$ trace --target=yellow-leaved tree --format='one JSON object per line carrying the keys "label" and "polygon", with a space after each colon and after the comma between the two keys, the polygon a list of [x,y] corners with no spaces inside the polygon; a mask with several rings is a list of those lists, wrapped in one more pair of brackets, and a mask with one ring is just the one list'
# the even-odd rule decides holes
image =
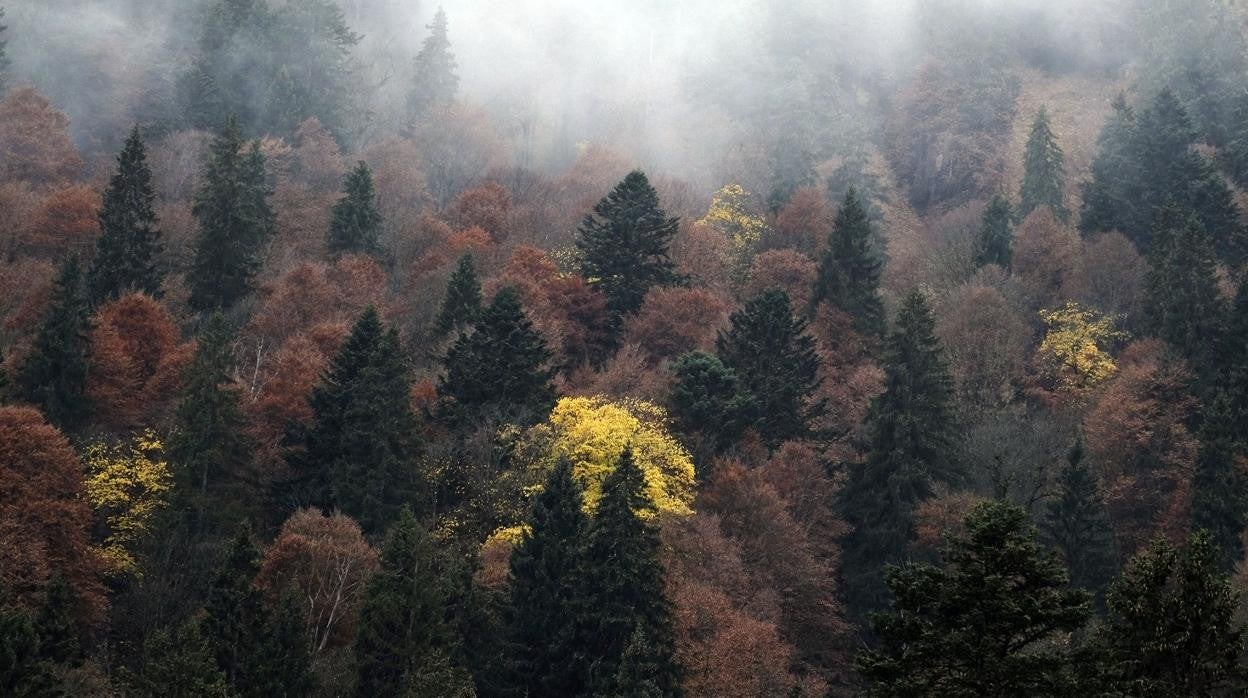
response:
{"label": "yellow-leaved tree", "polygon": [[717,231],[729,239],[731,243],[734,262],[734,271],[739,280],[743,278],[751,263],[760,242],[768,227],[763,216],[753,211],[751,204],[751,194],[738,184],[728,184],[719,189],[714,195],[707,213],[699,222]]}
{"label": "yellow-leaved tree", "polygon": [[1110,353],[1111,345],[1125,338],[1125,334],[1115,328],[1113,318],[1069,301],[1061,308],[1040,311],[1040,315],[1046,326],[1046,333],[1036,353],[1036,367],[1047,388],[1056,392],[1077,395],[1084,393],[1115,374],[1118,366]]}
{"label": "yellow-leaved tree", "polygon": [[104,531],[100,552],[112,574],[136,574],[140,572],[134,553],[135,546],[148,532],[156,514],[167,505],[172,479],[170,467],[163,457],[163,445],[154,432],[148,430],[128,440],[117,443],[97,442],[87,446],[85,456],[87,475],[84,483],[85,494]]}

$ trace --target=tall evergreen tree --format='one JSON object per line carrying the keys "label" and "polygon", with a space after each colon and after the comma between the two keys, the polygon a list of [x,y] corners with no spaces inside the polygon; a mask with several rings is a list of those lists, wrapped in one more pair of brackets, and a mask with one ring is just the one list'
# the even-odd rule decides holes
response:
{"label": "tall evergreen tree", "polygon": [[526,530],[511,556],[508,614],[509,638],[512,656],[509,661],[510,673],[514,676],[513,687],[520,695],[574,695],[581,689],[573,660],[576,651],[570,607],[578,592],[576,575],[580,562],[582,540],[588,524],[582,509],[582,490],[573,476],[571,462],[561,458],[548,475],[543,489],[535,498]]}
{"label": "tall evergreen tree", "polygon": [[826,300],[850,315],[856,330],[868,336],[879,336],[884,333],[886,321],[883,305],[879,292],[881,262],[871,247],[872,232],[870,222],[854,188],[850,186],[838,211],[833,228],[819,262],[813,303]]}
{"label": "tall evergreen tree", "polygon": [[415,416],[411,408],[408,370],[396,329],[384,327],[375,309],[369,306],[359,319],[309,398],[314,416],[312,426],[291,435],[296,448],[287,457],[306,485],[306,501],[327,509],[337,509],[357,520],[366,531],[382,531],[404,503],[410,502],[414,490],[413,473],[417,449]]}
{"label": "tall evergreen tree", "polygon": [[53,682],[46,665],[41,659],[39,637],[35,622],[28,611],[11,599],[8,591],[0,584],[0,694],[8,696],[32,696],[55,695]]}
{"label": "tall evergreen tree", "polygon": [[430,33],[415,59],[413,81],[408,97],[409,116],[416,120],[426,116],[434,109],[450,105],[455,99],[459,80],[456,74],[456,61],[450,50],[446,12],[439,6],[432,24],[428,26]]}
{"label": "tall evergreen tree", "polygon": [[7,25],[2,24],[5,12],[3,7],[0,7],[0,97],[7,91],[8,83],[8,71],[10,63],[7,53],[7,41],[4,37],[7,30]]}
{"label": "tall evergreen tree", "polygon": [[705,462],[738,440],[746,429],[755,422],[757,410],[754,396],[742,385],[735,372],[714,355],[701,351],[694,351],[681,356],[672,364],[671,371],[674,380],[668,399],[669,411],[677,428],[686,435],[701,434],[709,452],[700,455],[696,462]]}
{"label": "tall evergreen tree", "polygon": [[999,194],[995,194],[989,202],[982,215],[975,251],[975,263],[977,268],[990,264],[995,264],[1005,269],[1009,269],[1012,261],[1012,241],[1013,237],[1012,224],[1013,213],[1009,201]]}
{"label": "tall evergreen tree", "polygon": [[191,288],[190,305],[198,311],[229,308],[251,292],[253,280],[262,263],[263,247],[273,232],[275,216],[267,201],[272,192],[265,171],[265,161],[257,142],[246,148],[237,121],[231,118],[213,143],[202,173],[203,185],[196,194],[192,212],[198,223],[199,235],[195,245],[194,259],[188,278]]}
{"label": "tall evergreen tree", "polygon": [[[1116,230],[1138,232],[1136,223],[1144,214],[1145,202],[1140,200],[1141,164],[1136,152],[1137,114],[1126,101],[1125,95],[1119,93],[1112,103],[1113,112],[1106,121],[1098,138],[1097,154],[1091,166],[1092,178],[1082,184],[1082,204],[1080,215],[1079,228],[1086,233]],[[1139,245],[1138,235],[1129,235]]]}
{"label": "tall evergreen tree", "polygon": [[575,599],[570,610],[576,614],[578,659],[577,663],[587,688],[596,695],[626,695],[616,683],[624,656],[635,633],[639,632],[646,639],[645,659],[651,678],[663,696],[681,696],[681,670],[676,658],[671,604],[665,595],[663,568],[659,555],[660,543],[656,527],[643,515],[654,508],[644,494],[644,475],[634,462],[630,450],[625,450],[619,462],[603,483],[603,495],[587,533]]}
{"label": "tall evergreen tree", "polygon": [[818,376],[819,361],[815,352],[814,339],[807,333],[805,320],[793,314],[787,294],[783,290],[771,289],[746,302],[743,308],[731,315],[728,332],[720,332],[716,342],[717,353],[724,365],[733,371],[755,403],[757,418],[754,425],[766,442],[773,447],[784,441],[809,435],[811,420],[823,414],[827,403],[813,398],[821,382]]}
{"label": "tall evergreen tree", "polygon": [[1145,303],[1151,328],[1157,335],[1177,348],[1202,378],[1208,382],[1217,365],[1217,358],[1225,322],[1225,309],[1217,283],[1216,262],[1207,232],[1195,217],[1169,206],[1162,211],[1154,246],[1150,254],[1150,268],[1145,280]]}
{"label": "tall evergreen tree", "polygon": [[1248,276],[1241,279],[1230,313],[1219,363],[1222,374],[1222,383],[1225,387],[1233,410],[1239,414],[1248,414]]}
{"label": "tall evergreen tree", "polygon": [[186,620],[171,631],[166,629],[157,630],[146,638],[143,645],[143,664],[141,673],[133,679],[131,688],[136,695],[147,698],[226,698],[233,695],[224,674],[218,667],[214,652],[195,618]]}
{"label": "tall evergreen tree", "polygon": [[518,291],[508,286],[498,292],[472,331],[458,336],[443,360],[445,374],[439,379],[438,392],[452,401],[447,412],[453,421],[471,421],[479,416],[493,415],[524,421],[541,421],[555,404],[556,394],[551,381],[556,371],[550,367],[551,356],[542,337],[522,311]]}
{"label": "tall evergreen tree", "polygon": [[231,376],[234,360],[229,329],[221,313],[213,313],[206,322],[198,338],[194,357],[183,375],[183,391],[175,416],[175,430],[169,441],[169,459],[174,465],[177,498],[193,515],[195,529],[202,533],[220,523],[230,525],[241,517],[247,503],[241,485],[249,480],[252,444],[245,431],[246,426],[238,393]]}
{"label": "tall evergreen tree", "polygon": [[930,496],[933,483],[957,480],[951,457],[958,441],[952,408],[952,381],[935,333],[935,319],[923,294],[915,290],[902,303],[894,330],[886,344],[884,357],[885,391],[872,402],[865,422],[870,446],[864,463],[851,467],[844,494],[847,521],[852,525],[843,553],[843,573],[850,610],[860,615],[884,607],[889,593],[883,582],[884,564],[904,562],[914,535],[914,508]]}
{"label": "tall evergreen tree", "polygon": [[266,617],[260,590],[253,583],[260,570],[260,553],[252,538],[250,527],[243,525],[237,532],[226,548],[209,585],[202,627],[205,636],[228,683],[240,693],[248,693],[253,686],[254,666],[265,629]]}
{"label": "tall evergreen tree", "polygon": [[1033,122],[1026,145],[1024,161],[1024,176],[1020,190],[1019,218],[1024,218],[1039,206],[1048,206],[1059,220],[1065,221],[1069,215],[1064,203],[1064,155],[1053,133],[1046,108],[1042,106]]}
{"label": "tall evergreen tree", "polygon": [[437,320],[437,330],[444,335],[454,330],[463,329],[476,322],[482,311],[481,287],[476,272],[471,253],[465,253],[460,259],[450,278],[445,296]]}
{"label": "tall evergreen tree", "polygon": [[381,250],[379,239],[382,217],[378,209],[371,171],[365,162],[361,161],[346,177],[343,186],[343,197],[333,207],[327,245],[330,253],[375,253]]}
{"label": "tall evergreen tree", "polygon": [[87,335],[89,310],[79,263],[75,257],[70,257],[61,267],[51,299],[38,330],[31,350],[18,368],[16,379],[19,397],[39,407],[48,421],[64,430],[73,431],[83,425],[89,415],[86,393],[88,339]]}
{"label": "tall evergreen tree", "polygon": [[39,656],[47,663],[57,665],[70,665],[76,663],[83,658],[83,651],[75,609],[73,593],[63,574],[59,572],[53,574],[35,620],[35,625],[39,638]]}
{"label": "tall evergreen tree", "polygon": [[609,310],[616,321],[640,308],[646,292],[653,286],[671,285],[679,281],[674,264],[668,255],[668,249],[678,227],[678,219],[667,215],[660,207],[657,194],[642,171],[633,171],[599,202],[581,224],[576,244],[581,256],[581,273],[591,285],[606,295]]}
{"label": "tall evergreen tree", "polygon": [[267,613],[267,621],[260,638],[256,655],[251,661],[252,670],[251,685],[248,693],[257,697],[295,698],[312,694],[315,684],[313,674],[307,622],[302,595],[292,586],[280,596],[275,607]]}
{"label": "tall evergreen tree", "polygon": [[1244,454],[1243,414],[1234,412],[1233,405],[1225,393],[1219,392],[1206,412],[1199,436],[1200,444],[1192,480],[1191,516],[1193,528],[1208,530],[1217,552],[1220,563],[1225,571],[1231,571],[1243,557],[1242,533],[1248,521],[1248,480],[1236,459]]}
{"label": "tall evergreen tree", "polygon": [[873,621],[881,646],[861,653],[856,661],[860,672],[872,683],[872,695],[1047,696],[1073,695],[1070,665],[1059,642],[1063,635],[1081,627],[1091,612],[1088,593],[1068,588],[1068,577],[1059,560],[1038,543],[1023,508],[1007,503],[988,502],[978,505],[966,519],[966,534],[948,539],[942,548],[943,566],[916,564],[888,570],[887,579],[896,599],[891,610],[876,616]]}
{"label": "tall evergreen tree", "polygon": [[89,293],[92,303],[97,304],[120,296],[129,291],[141,291],[153,296],[159,295],[162,275],[156,264],[161,249],[160,234],[154,209],[155,197],[151,172],[146,161],[145,149],[137,126],[132,131],[117,159],[118,165],[103,196],[103,204],[99,216],[101,234],[97,241],[96,255],[87,276]]}
{"label": "tall evergreen tree", "polygon": [[1100,491],[1096,476],[1085,463],[1082,436],[1078,435],[1067,456],[1067,460],[1057,478],[1058,491],[1055,498],[1048,503],[1043,526],[1047,538],[1060,554],[1070,571],[1071,584],[1077,588],[1085,589],[1099,596],[1113,577],[1116,566],[1112,525]]}

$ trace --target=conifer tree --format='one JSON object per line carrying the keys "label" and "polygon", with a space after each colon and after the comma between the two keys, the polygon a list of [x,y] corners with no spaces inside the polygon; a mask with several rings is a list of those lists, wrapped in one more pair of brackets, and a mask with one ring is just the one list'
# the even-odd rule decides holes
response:
{"label": "conifer tree", "polygon": [[[1139,199],[1138,184],[1142,174],[1137,171],[1140,165],[1136,150],[1137,117],[1133,108],[1126,102],[1125,95],[1119,93],[1112,103],[1113,111],[1103,127],[1098,139],[1097,155],[1093,161],[1091,179],[1083,183],[1079,228],[1086,233],[1115,230],[1137,232],[1135,223],[1143,214],[1139,211],[1144,205]],[[1129,234],[1138,245],[1139,238]]]}
{"label": "conifer tree", "polygon": [[73,594],[63,574],[57,571],[47,587],[35,621],[39,642],[39,655],[43,661],[58,665],[68,665],[76,663],[82,658],[82,648],[78,626],[75,614]]}
{"label": "conifer tree", "polygon": [[191,287],[190,305],[200,311],[229,308],[251,292],[254,277],[262,264],[263,247],[273,232],[276,218],[267,200],[272,193],[265,170],[265,161],[257,142],[246,148],[237,121],[231,118],[212,144],[202,173],[203,185],[196,194],[192,212],[200,228],[188,281]]}
{"label": "conifer tree", "polygon": [[265,610],[259,589],[255,587],[254,581],[259,571],[259,551],[252,539],[250,527],[243,525],[227,546],[209,585],[202,630],[228,683],[237,690],[245,693],[253,686],[254,666],[262,640],[266,623]]}
{"label": "conifer tree", "polygon": [[8,26],[3,24],[4,12],[4,8],[0,6],[0,96],[3,96],[7,90],[8,84],[8,71],[10,63],[7,53],[7,41],[4,37]]}
{"label": "conifer tree", "polygon": [[646,292],[653,286],[672,285],[680,280],[668,255],[669,246],[678,228],[678,219],[667,215],[660,207],[657,194],[642,171],[633,171],[599,202],[581,224],[576,244],[581,256],[581,276],[606,296],[610,313],[616,321],[640,308]]}
{"label": "conifer tree", "polygon": [[451,400],[447,415],[455,422],[470,421],[481,416],[492,415],[525,422],[543,420],[555,403],[556,393],[551,381],[556,371],[549,366],[551,357],[544,340],[523,312],[518,293],[513,287],[507,287],[498,292],[472,331],[459,335],[443,360],[445,374],[439,379],[438,392]]}
{"label": "conifer tree", "polygon": [[302,596],[291,586],[279,597],[276,606],[267,613],[268,620],[259,639],[257,654],[251,662],[253,668],[251,684],[248,693],[257,697],[276,696],[288,696],[292,697],[312,695],[315,684],[312,672],[312,659],[309,645],[307,621]]}
{"label": "conifer tree", "polygon": [[252,444],[245,431],[246,426],[238,394],[231,376],[234,360],[229,329],[223,316],[218,312],[209,316],[198,338],[194,357],[183,375],[183,391],[175,416],[175,430],[170,439],[168,456],[175,467],[176,492],[183,505],[193,513],[196,530],[202,533],[222,521],[230,525],[240,517],[247,505],[239,484],[248,481]]}
{"label": "conifer tree", "polygon": [[428,26],[430,33],[415,59],[413,80],[408,99],[409,116],[417,120],[425,117],[434,109],[450,105],[455,99],[458,86],[458,77],[455,72],[456,63],[450,48],[446,13],[439,7],[432,24]]}
{"label": "conifer tree", "polygon": [[1033,122],[1025,149],[1024,166],[1024,176],[1020,190],[1020,204],[1018,214],[1021,220],[1040,206],[1048,206],[1057,219],[1067,221],[1068,213],[1064,203],[1064,155],[1052,131],[1046,108],[1042,106]]}
{"label": "conifer tree", "polygon": [[1046,536],[1059,553],[1070,571],[1072,586],[1087,590],[1099,596],[1113,577],[1116,566],[1112,525],[1095,476],[1085,463],[1082,436],[1078,435],[1068,454],[1066,462],[1058,475],[1056,496],[1048,505],[1043,526]]}
{"label": "conifer tree", "polygon": [[891,610],[877,615],[872,622],[880,641],[879,647],[859,653],[857,669],[872,683],[872,695],[1008,695],[1015,696],[1068,695],[1072,688],[1068,660],[1057,641],[1065,634],[1080,628],[1091,612],[1088,593],[1068,588],[1068,575],[1054,555],[1039,544],[1022,508],[1003,502],[984,502],[966,517],[966,534],[948,539],[942,547],[942,567],[919,563],[890,569],[886,577],[896,599]]}
{"label": "conifer tree", "polygon": [[1185,214],[1176,208],[1170,207],[1162,211],[1154,246],[1150,254],[1150,268],[1146,277],[1145,302],[1151,327],[1158,336],[1177,348],[1196,371],[1206,377],[1215,369],[1225,318],[1225,309],[1217,284],[1216,263],[1208,235],[1195,216]]}
{"label": "conifer tree", "polygon": [[88,308],[80,267],[76,258],[71,256],[61,267],[49,306],[44,315],[30,352],[18,368],[16,379],[19,397],[37,406],[49,421],[63,430],[73,431],[83,425],[90,413],[86,397]]}
{"label": "conifer tree", "polygon": [[680,696],[681,669],[676,659],[671,603],[665,595],[663,567],[659,557],[660,543],[655,525],[643,517],[654,508],[644,493],[644,476],[633,460],[630,450],[626,449],[615,468],[603,482],[603,495],[587,533],[575,599],[570,611],[576,615],[578,663],[586,687],[596,695],[621,695],[617,680],[625,653],[634,634],[639,632],[646,641],[644,660],[651,679],[663,696]]}
{"label": "conifer tree", "polygon": [[361,161],[346,177],[343,186],[343,197],[334,205],[327,244],[330,253],[377,253],[381,249],[379,238],[382,217],[377,207],[376,196],[371,171],[365,162]]}
{"label": "conifer tree", "polygon": [[1248,414],[1248,278],[1243,278],[1240,282],[1231,310],[1224,339],[1222,355],[1219,362],[1222,374],[1222,385],[1224,385],[1231,403],[1232,410],[1237,414]]}
{"label": "conifer tree", "polygon": [[768,445],[774,447],[783,441],[810,435],[810,422],[823,414],[827,404],[813,397],[822,380],[818,377],[819,362],[812,337],[806,333],[806,321],[793,315],[787,294],[783,290],[771,289],[748,301],[742,309],[731,314],[729,331],[720,333],[716,342],[717,353],[724,365],[733,371],[755,403],[757,418],[754,425]]}
{"label": "conifer tree", "polygon": [[154,208],[155,200],[151,171],[147,163],[144,145],[137,126],[132,131],[117,159],[118,165],[103,196],[103,204],[99,216],[101,234],[97,241],[96,254],[87,276],[90,300],[96,305],[131,291],[140,291],[152,296],[159,296],[162,273],[157,266],[157,257],[161,250],[160,233]]}
{"label": "conifer tree", "polygon": [[663,698],[670,694],[663,691],[657,679],[665,670],[665,658],[655,654],[642,627],[638,625],[634,630],[621,657],[619,667],[612,682],[609,695],[628,696],[636,698]]}
{"label": "conifer tree", "polygon": [[461,330],[476,322],[482,311],[481,287],[476,273],[472,255],[466,252],[460,259],[450,278],[445,296],[437,320],[437,330],[444,335],[454,330]]}
{"label": "conifer tree", "polygon": [[1243,414],[1234,412],[1230,399],[1223,392],[1219,392],[1206,412],[1199,436],[1200,444],[1192,481],[1192,527],[1209,531],[1223,570],[1230,572],[1243,557],[1242,533],[1248,520],[1248,481],[1236,459],[1244,453]]}
{"label": "conifer tree", "polygon": [[580,547],[588,524],[582,509],[582,490],[573,476],[571,462],[561,457],[548,475],[543,490],[535,497],[527,528],[511,556],[508,616],[510,649],[509,672],[514,678],[513,687],[520,695],[573,695],[581,688],[574,667],[575,646],[569,607],[578,592],[576,575],[580,562]]}
{"label": "conifer tree", "polygon": [[0,584],[0,695],[11,696],[37,696],[53,694],[53,684],[46,665],[41,659],[39,636],[36,625],[29,612],[11,599],[7,590]]}
{"label": "conifer tree", "polygon": [[847,520],[852,527],[843,552],[843,573],[850,610],[860,615],[884,607],[888,593],[882,582],[884,564],[905,561],[910,542],[914,539],[914,508],[930,496],[934,482],[953,482],[957,476],[951,459],[958,440],[951,405],[953,384],[935,333],[935,320],[925,297],[916,290],[905,299],[899,311],[895,327],[886,344],[884,358],[884,392],[871,403],[866,419],[869,447],[865,462],[851,467],[844,494]]}
{"label": "conifer tree", "polygon": [[1012,219],[1013,215],[1009,201],[999,194],[995,194],[991,199],[983,212],[975,251],[975,263],[977,268],[990,264],[995,264],[1005,269],[1009,269],[1012,261]]}
{"label": "conifer tree", "polygon": [[214,652],[195,617],[185,621],[171,631],[166,629],[158,630],[145,639],[143,647],[144,660],[141,674],[134,679],[132,688],[135,694],[148,698],[226,698],[232,695],[224,674],[218,667]]}
{"label": "conifer tree", "polygon": [[354,649],[357,674],[356,693],[359,697],[410,695],[409,691],[422,690],[418,695],[455,695],[466,680],[465,672],[455,669],[449,660],[457,651],[458,641],[452,625],[447,622],[447,608],[451,594],[446,560],[409,508],[404,506],[388,533],[381,554],[381,569],[369,580],[360,612]]}
{"label": "conifer tree", "polygon": [[678,429],[686,434],[700,433],[708,442],[709,456],[713,456],[733,444],[754,421],[757,410],[754,398],[741,384],[735,372],[714,355],[701,351],[694,351],[681,356],[672,364],[671,371],[674,380],[668,400],[669,411]]}
{"label": "conifer tree", "polygon": [[850,315],[856,330],[870,338],[884,334],[886,324],[883,304],[879,294],[881,263],[871,247],[871,224],[854,188],[850,186],[839,209],[825,249],[820,258],[812,304],[826,300]]}
{"label": "conifer tree", "polygon": [[287,458],[305,482],[307,502],[329,510],[339,510],[359,521],[365,531],[382,531],[413,493],[413,470],[417,449],[415,416],[411,408],[408,370],[396,329],[384,327],[375,309],[369,306],[359,319],[309,398],[314,416],[312,426],[291,435],[296,447]]}

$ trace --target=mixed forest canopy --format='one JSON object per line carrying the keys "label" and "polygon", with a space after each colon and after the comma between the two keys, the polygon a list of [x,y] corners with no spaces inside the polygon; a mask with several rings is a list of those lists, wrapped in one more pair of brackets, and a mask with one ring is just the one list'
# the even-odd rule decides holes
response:
{"label": "mixed forest canopy", "polygon": [[0,0],[0,696],[480,696],[1196,696],[1248,694],[1248,9],[1222,0],[956,0],[630,3],[517,0]]}

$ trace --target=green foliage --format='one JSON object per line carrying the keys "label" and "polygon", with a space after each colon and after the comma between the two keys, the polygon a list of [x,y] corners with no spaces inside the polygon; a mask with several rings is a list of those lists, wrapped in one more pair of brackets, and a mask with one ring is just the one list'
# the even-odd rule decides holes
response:
{"label": "green foliage", "polygon": [[267,621],[259,638],[256,656],[250,660],[253,667],[250,687],[247,693],[258,698],[271,697],[293,698],[312,694],[314,686],[312,671],[312,658],[303,596],[292,586],[280,596],[275,607],[267,613]]}
{"label": "green foliage", "polygon": [[227,546],[208,587],[208,595],[201,628],[228,683],[241,693],[248,693],[254,687],[255,666],[265,627],[265,611],[260,591],[254,586],[254,580],[259,571],[260,552],[252,539],[250,527],[242,525]]}
{"label": "green foliage", "polygon": [[445,335],[454,330],[464,329],[477,321],[482,312],[482,303],[481,288],[471,253],[465,253],[459,260],[456,268],[451,275],[436,323],[439,333]]}
{"label": "green foliage", "polygon": [[[7,25],[0,24],[0,96],[6,92],[8,85],[8,71],[10,64],[10,60],[7,54],[7,39],[3,38],[7,29]],[[4,12],[4,8],[0,6],[0,22],[3,22]]]}
{"label": "green foliage", "polygon": [[1012,241],[1013,237],[1012,224],[1013,214],[1009,201],[997,193],[989,202],[982,215],[978,237],[975,248],[975,263],[978,268],[988,264],[996,264],[1005,269],[1010,269],[1012,257]]}
{"label": "green foliage", "polygon": [[334,206],[326,245],[331,253],[376,253],[380,251],[379,235],[382,217],[378,209],[371,171],[365,162],[360,161],[346,177],[343,186],[343,197]]}
{"label": "green foliage", "polygon": [[51,664],[66,665],[77,663],[83,658],[83,654],[78,623],[76,617],[73,593],[63,574],[56,572],[45,590],[45,595],[35,619],[35,627],[39,637],[39,656],[46,662]]}
{"label": "green foliage", "polygon": [[86,398],[88,306],[81,271],[76,257],[70,257],[61,267],[49,306],[44,315],[29,353],[18,369],[16,377],[18,396],[38,407],[49,421],[63,430],[72,431],[82,426],[89,415],[89,405]]}
{"label": "green foliage", "polygon": [[608,301],[608,309],[616,321],[640,308],[646,292],[652,287],[675,284],[680,280],[668,255],[668,249],[678,227],[678,219],[667,215],[660,207],[657,194],[642,171],[632,171],[611,192],[594,206],[593,213],[586,216],[580,227],[576,245],[581,257],[581,273],[590,285],[604,293]]}
{"label": "green foliage", "polygon": [[1196,217],[1169,207],[1162,212],[1150,257],[1150,268],[1145,279],[1145,305],[1151,330],[1179,350],[1192,368],[1200,375],[1207,377],[1216,366],[1216,358],[1225,322],[1225,307],[1218,287],[1216,261],[1207,231]]}
{"label": "green foliage", "polygon": [[290,440],[295,446],[287,458],[301,478],[306,502],[330,510],[339,510],[357,520],[366,532],[381,531],[392,521],[402,505],[411,501],[414,488],[414,462],[417,454],[416,419],[411,406],[408,367],[395,328],[384,328],[376,310],[370,306],[361,316],[308,399],[315,417],[311,426],[293,431]]}
{"label": "green foliage", "polygon": [[1248,414],[1248,279],[1241,279],[1237,293],[1230,311],[1222,354],[1218,359],[1222,374],[1222,382],[1231,401],[1232,409],[1241,414]]}
{"label": "green foliage", "polygon": [[857,331],[868,336],[879,336],[884,333],[886,323],[883,304],[879,294],[879,283],[882,264],[872,249],[872,230],[867,214],[854,188],[850,187],[839,209],[826,247],[819,260],[813,303],[826,300],[850,315]]}
{"label": "green foliage", "polygon": [[1069,695],[1072,681],[1069,660],[1056,644],[1064,634],[1080,628],[1090,614],[1089,595],[1084,591],[1067,588],[1068,576],[1059,561],[1039,544],[1022,508],[998,501],[979,504],[966,519],[966,535],[948,538],[942,548],[943,565],[914,564],[888,570],[887,580],[896,600],[891,610],[872,619],[881,646],[858,654],[857,668],[871,683],[871,695],[904,696]]}
{"label": "green foliage", "polygon": [[1082,436],[1080,435],[1068,453],[1066,462],[1058,475],[1056,497],[1048,503],[1043,525],[1047,540],[1055,547],[1069,569],[1072,586],[1090,591],[1099,597],[1113,576],[1117,565],[1113,537],[1113,528],[1095,475],[1085,463]]}
{"label": "green foliage", "polygon": [[687,434],[701,434],[711,455],[722,452],[738,440],[747,427],[755,422],[756,407],[754,397],[741,385],[735,372],[723,364],[718,357],[703,351],[695,351],[680,356],[670,368],[674,380],[668,400],[671,415],[678,430]]}
{"label": "green foliage", "polygon": [[1224,571],[1232,571],[1244,555],[1242,535],[1248,519],[1248,479],[1236,459],[1244,454],[1243,414],[1235,412],[1231,402],[1225,393],[1219,392],[1207,410],[1199,436],[1200,444],[1192,480],[1191,516],[1193,528],[1207,530],[1217,553],[1219,562]]}
{"label": "green foliage", "polygon": [[34,621],[26,610],[12,603],[6,590],[0,587],[0,691],[3,695],[23,698],[48,695],[51,687],[51,679],[46,665],[41,661],[39,635]]}
{"label": "green foliage", "polygon": [[155,199],[151,171],[147,163],[144,145],[137,126],[132,131],[117,159],[118,165],[103,196],[103,204],[99,216],[101,234],[96,243],[96,254],[87,276],[90,300],[97,305],[131,291],[141,291],[153,296],[159,296],[163,274],[156,264],[162,248],[154,207]]}
{"label": "green foliage", "polygon": [[1026,145],[1024,161],[1024,176],[1020,190],[1019,219],[1024,218],[1039,206],[1048,206],[1056,218],[1066,222],[1069,214],[1064,204],[1064,155],[1052,131],[1047,110],[1042,106],[1033,122]]}
{"label": "green foliage", "polygon": [[224,698],[232,695],[224,674],[217,666],[214,651],[202,632],[198,620],[191,617],[171,631],[166,629],[157,630],[145,639],[143,647],[143,665],[141,674],[133,679],[131,688],[135,695],[151,698]]}
{"label": "green foliage", "polygon": [[742,387],[752,397],[757,409],[757,418],[753,425],[769,446],[774,447],[784,441],[810,435],[810,422],[825,412],[825,402],[812,398],[821,381],[818,375],[819,363],[813,338],[806,332],[806,320],[793,315],[787,294],[783,290],[773,289],[764,292],[746,302],[745,306],[730,316],[731,327],[725,332],[720,332],[716,342],[717,353],[724,366],[734,372]]}
{"label": "green foliage", "polygon": [[195,245],[194,258],[188,278],[191,289],[190,306],[199,311],[229,308],[251,292],[254,278],[261,266],[263,247],[274,231],[275,215],[267,200],[272,193],[265,170],[265,160],[256,141],[246,149],[237,120],[231,118],[213,142],[201,176],[203,183],[196,194],[192,212],[198,223],[199,233]]}
{"label": "green foliage", "polygon": [[448,106],[454,102],[458,86],[458,77],[455,73],[456,63],[450,48],[446,15],[440,6],[429,28],[430,32],[415,59],[413,81],[408,96],[409,117],[418,120],[424,118],[434,109]]}

